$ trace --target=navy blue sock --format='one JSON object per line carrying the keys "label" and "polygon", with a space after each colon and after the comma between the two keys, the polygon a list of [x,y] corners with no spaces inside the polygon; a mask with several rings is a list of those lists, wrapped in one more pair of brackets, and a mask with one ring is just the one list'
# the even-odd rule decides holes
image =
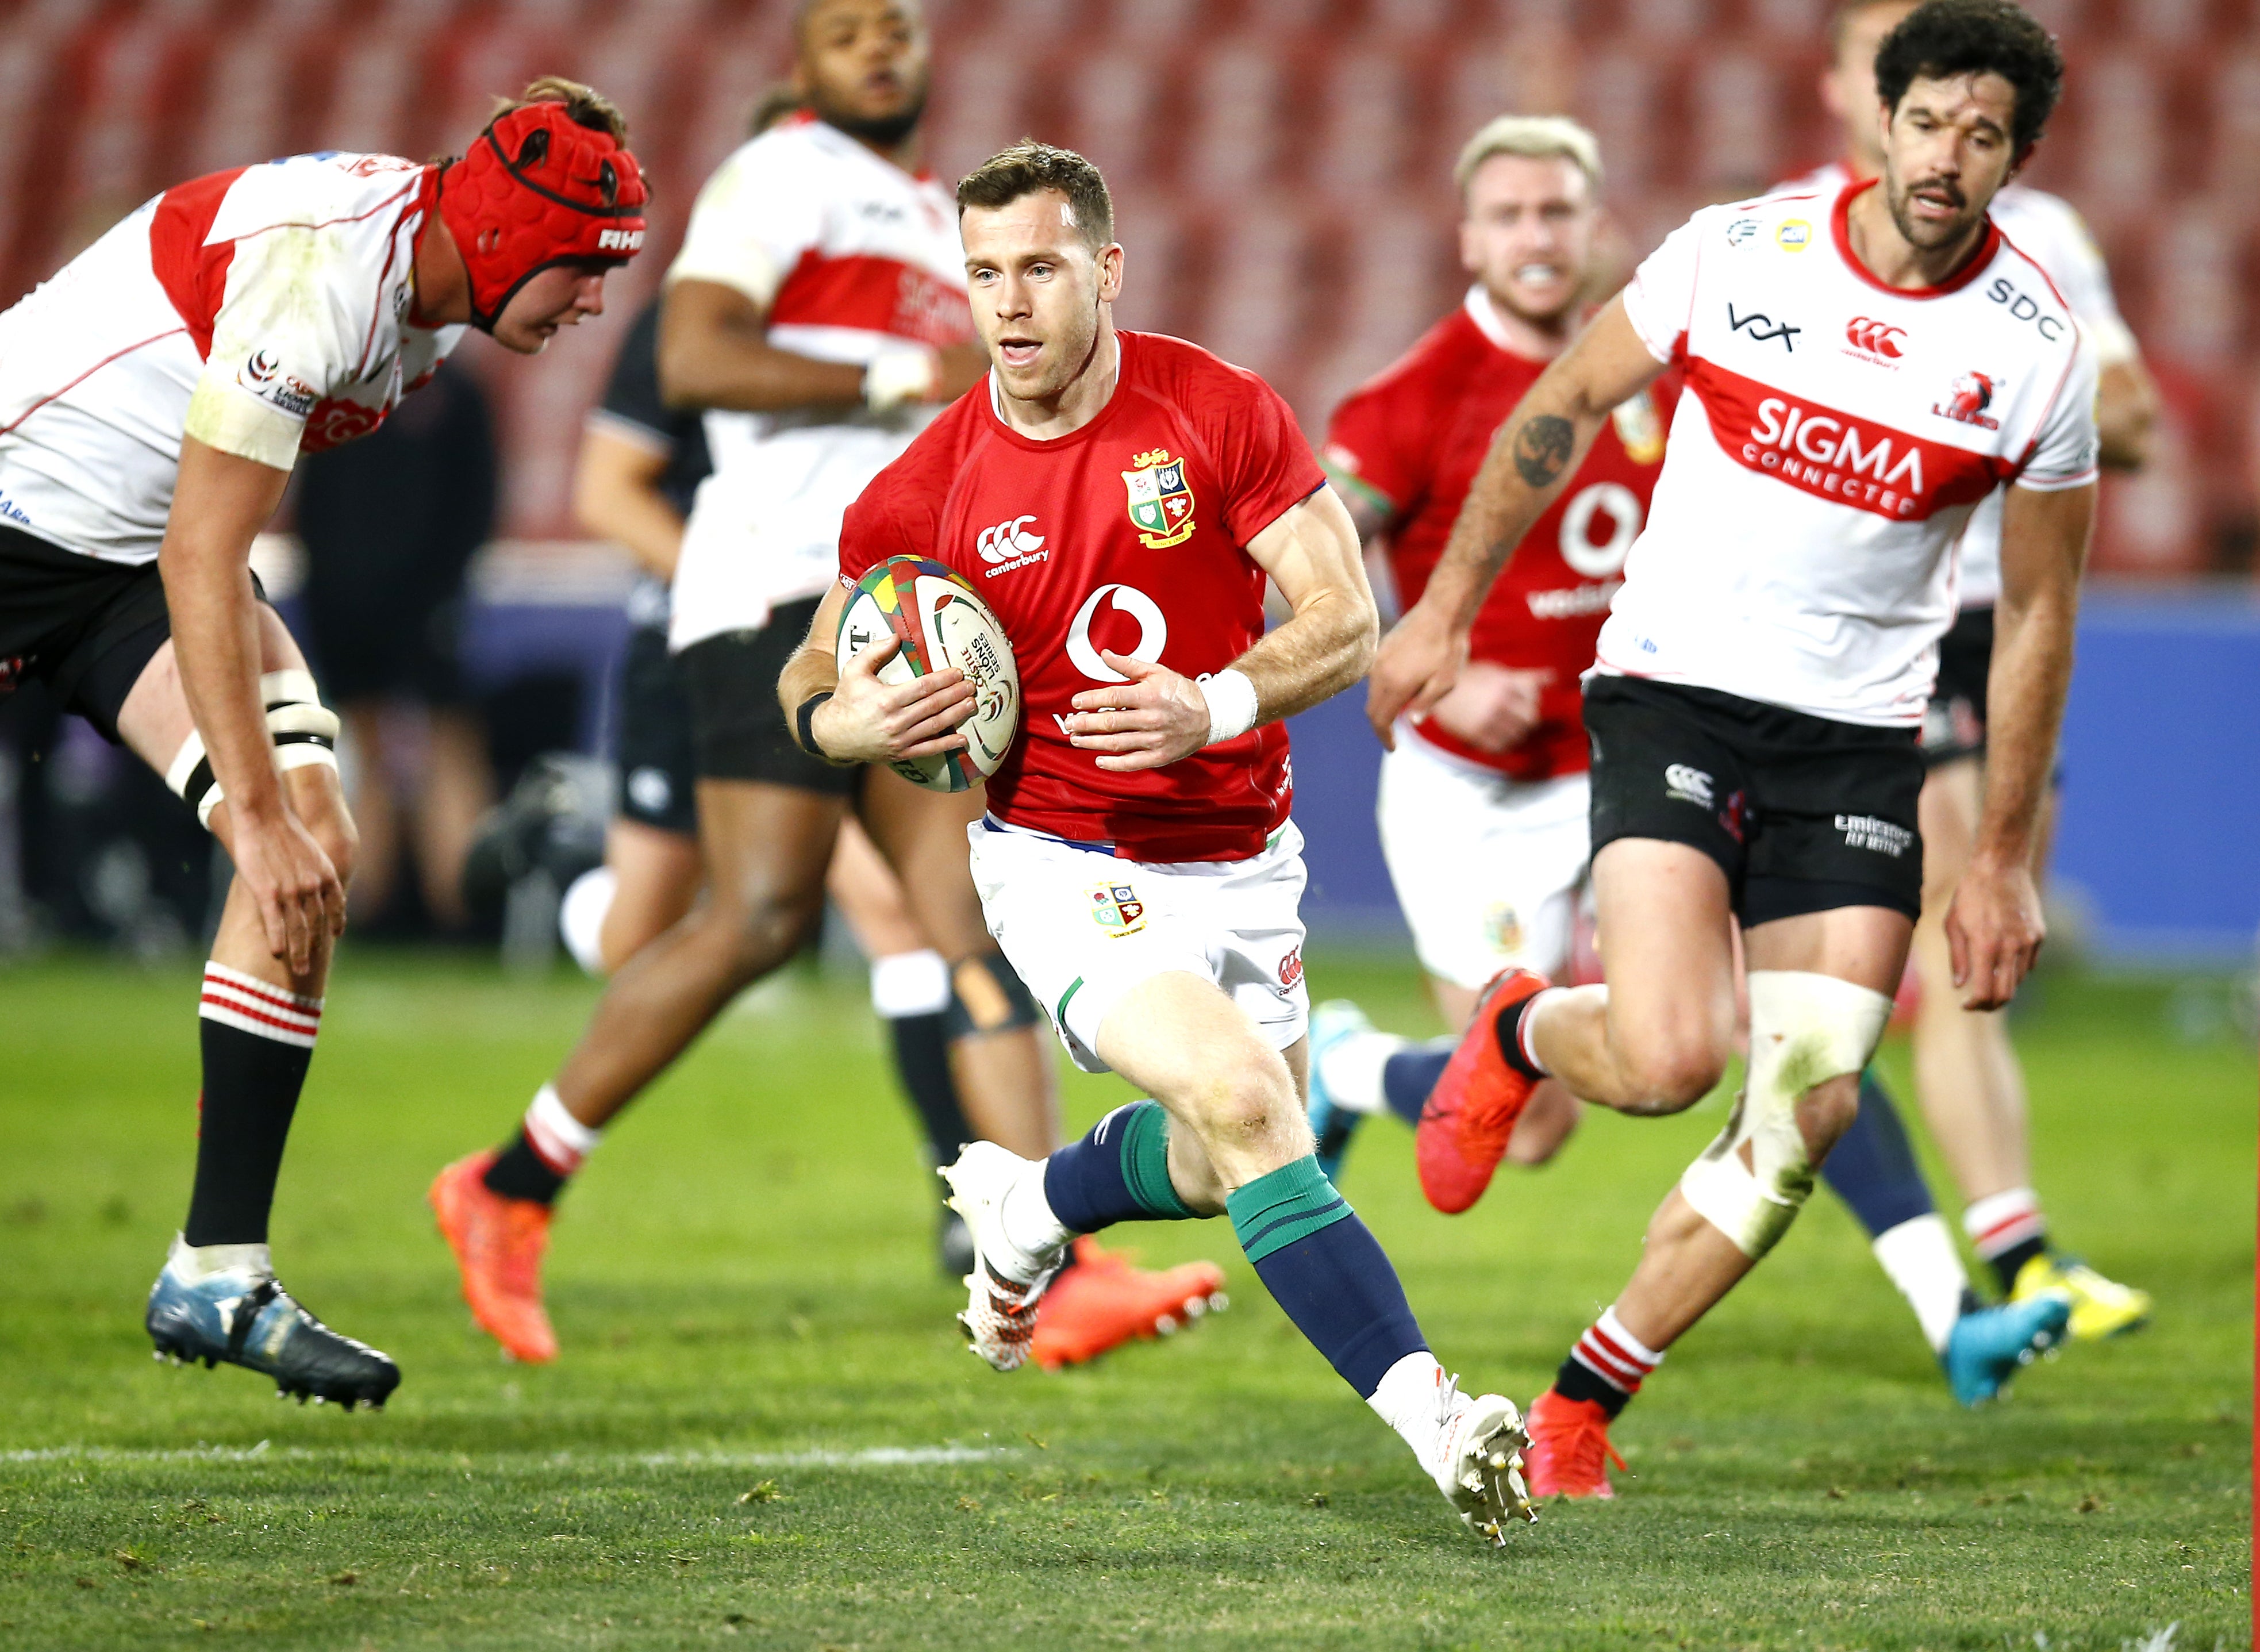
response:
{"label": "navy blue sock", "polygon": [[1362,1398],[1370,1398],[1391,1367],[1406,1355],[1427,1349],[1391,1264],[1372,1235],[1320,1171],[1314,1156],[1306,1156],[1250,1183],[1227,1197],[1227,1210],[1244,1251],[1269,1291],[1299,1330]]}
{"label": "navy blue sock", "polygon": [[1122,1220],[1188,1219],[1195,1215],[1177,1197],[1168,1174],[1168,1120],[1164,1110],[1155,1101],[1141,1100],[1109,1112],[1084,1139],[1056,1150],[1045,1163],[1045,1198],[1062,1223],[1076,1234],[1092,1234]]}
{"label": "navy blue sock", "polygon": [[1870,1071],[1863,1074],[1856,1119],[1823,1162],[1821,1175],[1873,1237],[1913,1219],[1933,1212],[1935,1207],[1894,1102]]}
{"label": "navy blue sock", "polygon": [[1412,1046],[1389,1057],[1383,1069],[1383,1094],[1389,1111],[1410,1125],[1418,1126],[1426,1100],[1450,1060],[1456,1041],[1446,1040],[1428,1044]]}

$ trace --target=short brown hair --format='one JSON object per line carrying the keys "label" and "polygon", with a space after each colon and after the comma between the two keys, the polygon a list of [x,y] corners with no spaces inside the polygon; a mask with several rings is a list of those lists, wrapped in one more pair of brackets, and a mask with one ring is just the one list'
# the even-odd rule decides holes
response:
{"label": "short brown hair", "polygon": [[1076,225],[1088,246],[1095,251],[1112,241],[1114,223],[1111,196],[1100,170],[1086,158],[1071,150],[1026,139],[986,159],[962,180],[955,193],[961,216],[968,208],[998,211],[1028,195],[1054,190],[1066,197]]}
{"label": "short brown hair", "polygon": [[608,133],[625,147],[629,126],[623,114],[608,98],[587,85],[559,76],[544,75],[531,82],[519,97],[498,100],[491,119],[537,103],[550,102],[564,104],[569,118],[586,128]]}

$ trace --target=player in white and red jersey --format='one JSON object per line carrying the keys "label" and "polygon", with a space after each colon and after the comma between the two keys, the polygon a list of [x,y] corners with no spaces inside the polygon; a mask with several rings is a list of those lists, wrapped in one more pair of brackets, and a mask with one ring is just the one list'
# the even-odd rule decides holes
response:
{"label": "player in white and red jersey", "polygon": [[[1568,964],[1577,905],[1589,856],[1587,748],[1578,687],[1663,461],[1670,387],[1659,383],[1614,411],[1570,485],[1532,528],[1527,551],[1491,591],[1474,623],[1468,669],[1425,719],[1403,723],[1382,767],[1377,811],[1384,857],[1437,1005],[1455,1033],[1467,1024],[1484,985],[1510,966],[1556,975]],[[1462,304],[1334,412],[1323,456],[1365,540],[1384,544],[1400,604],[1420,599],[1496,429],[1590,314],[1600,179],[1599,147],[1588,130],[1562,118],[1503,116],[1477,132],[1457,158],[1462,263],[1475,280]],[[1455,1038],[1427,1048],[1372,1030],[1354,1004],[1321,1004],[1313,1018],[1312,1126],[1331,1176],[1361,1117],[1386,1108],[1415,1123]],[[1516,1122],[1510,1152],[1519,1163],[1543,1163],[1576,1127],[1578,1105],[1557,1083],[1541,1085]]]}
{"label": "player in white and red jersey", "polygon": [[435,369],[469,322],[519,353],[538,353],[559,327],[601,312],[604,276],[641,245],[645,190],[618,111],[584,86],[544,79],[496,116],[464,159],[425,165],[386,155],[314,154],[211,175],[168,190],[125,218],[0,319],[0,692],[28,676],[159,771],[226,847],[236,869],[204,980],[200,1019],[204,1081],[195,1187],[186,1223],[150,1296],[147,1324],[161,1355],[247,1365],[303,1398],[381,1405],[400,1379],[390,1359],[321,1325],[276,1284],[266,1241],[276,1172],[318,1029],[333,942],[343,926],[354,837],[331,750],[339,723],[247,568],[251,541],[278,504],[297,456],[368,433]]}
{"label": "player in white and red jersey", "polygon": [[[902,554],[945,562],[979,590],[1012,638],[1022,676],[1023,721],[969,836],[986,922],[1084,1070],[1115,1070],[1151,1098],[1113,1111],[1084,1140],[1039,1159],[976,1143],[945,1172],[977,1249],[963,1326],[976,1354],[1000,1370],[1022,1363],[1036,1314],[1073,1240],[1117,1222],[1229,1213],[1249,1262],[1297,1326],[1404,1439],[1469,1526],[1495,1541],[1527,1507],[1519,1477],[1520,1413],[1501,1396],[1463,1397],[1428,1350],[1386,1256],[1318,1167],[1301,1103],[1307,1055],[1298,900],[1305,881],[1283,719],[1354,683],[1370,658],[1377,623],[1353,526],[1280,398],[1258,379],[1179,340],[1113,327],[1125,260],[1099,170],[1073,153],[1028,141],[991,157],[958,186],[974,315],[992,368],[878,477],[847,515],[834,588],[779,686],[800,741],[834,761],[869,762],[962,747],[972,690],[955,670],[890,688],[876,680],[891,641],[836,668],[833,642],[849,589],[870,566]],[[1291,611],[1267,635],[1262,609],[1267,575]]]}
{"label": "player in white and red jersey", "polygon": [[[518,1358],[541,1362],[557,1353],[539,1277],[554,1200],[611,1122],[741,990],[789,960],[820,923],[833,851],[851,806],[898,876],[911,917],[948,962],[950,1060],[969,1122],[983,1138],[1040,1155],[1058,1138],[1056,1076],[1040,1036],[1041,1012],[985,930],[966,866],[963,833],[981,796],[926,793],[884,769],[839,769],[800,751],[776,716],[776,683],[837,569],[840,517],[858,493],[933,418],[937,403],[974,382],[985,359],[972,339],[954,202],[919,164],[928,75],[926,31],[910,0],[810,0],[796,9],[794,89],[807,108],[743,144],[703,187],[668,282],[658,347],[660,389],[670,404],[700,408],[712,472],[698,485],[675,563],[669,638],[688,701],[704,898],[614,975],[583,1035],[507,1141],[445,1167],[429,1195],[476,1319]],[[1047,1312],[1040,1355],[1047,1364],[1078,1362],[1198,1311],[1219,1292],[1222,1275],[1207,1262],[1145,1273],[1088,1245]]]}
{"label": "player in white and red jersey", "polygon": [[[1736,1034],[1734,920],[1748,963],[1749,1076],[1727,1126],[1657,1211],[1635,1273],[1532,1410],[1534,1491],[1606,1495],[1608,1424],[1670,1345],[1780,1240],[1856,1108],[1857,1080],[1885,1027],[1920,902],[1919,727],[1953,607],[1953,546],[1974,506],[2005,481],[2003,578],[1985,819],[1946,920],[1969,1004],[2005,1004],[2029,968],[2044,933],[2030,861],[2063,706],[2095,478],[2094,362],[2045,275],[1986,220],[1990,199],[2029,155],[2061,89],[2062,61],[2046,32],[2008,0],[1930,0],[1889,36],[1877,61],[1883,176],[1829,196],[1785,196],[1706,209],[1667,239],[1503,426],[1425,596],[1383,645],[1369,708],[1384,733],[1450,689],[1484,590],[1619,403],[1674,363],[1687,378],[1647,527],[1632,549],[1585,692],[1593,751],[1593,874],[1606,986],[1556,990],[1525,970],[1496,982],[1424,1113],[1417,1153],[1425,1189],[1448,1208],[1489,1179],[1508,1119],[1548,1073],[1584,1098],[1641,1114],[1682,1111],[1717,1083]],[[2022,316],[1991,296],[2004,288],[2033,301]]]}
{"label": "player in white and red jersey", "polygon": [[[1913,1034],[1915,1071],[1924,1112],[1964,1198],[1964,1223],[1971,1241],[2011,1301],[2030,1301],[2056,1291],[2071,1295],[2073,1337],[2095,1339],[2136,1328],[2149,1316],[2149,1297],[2051,1248],[2030,1165],[2024,1078],[2001,1013],[1966,1010],[1956,1000],[1942,913],[1972,849],[1981,810],[1987,691],[1999,576],[2002,490],[1995,490],[1975,511],[1959,544],[1958,615],[1944,639],[1922,737],[1927,774],[1920,806],[1926,851],[1924,916],[1918,923],[1913,955],[1921,987]],[[2093,350],[2098,368],[2099,461],[2105,468],[2140,468],[2157,400],[2133,334],[2118,311],[2107,268],[2078,213],[2060,197],[2014,182],[1996,195],[1988,214],[2011,243],[2044,269]],[[1849,1137],[1829,1176],[1871,1229],[1877,1250],[1935,1338],[1968,1282],[1910,1154],[1888,1141],[1877,1154]],[[1848,0],[1833,18],[1831,66],[1821,80],[1822,98],[1842,124],[1845,157],[1781,188],[1785,192],[1829,192],[1877,174],[1882,164],[1874,123],[1876,51],[1883,38],[1913,9],[1913,0]],[[1904,1135],[1891,1100],[1871,1076],[1863,1086],[1863,1135],[1873,1121],[1888,1136]],[[2018,299],[1996,294],[2014,318]]]}

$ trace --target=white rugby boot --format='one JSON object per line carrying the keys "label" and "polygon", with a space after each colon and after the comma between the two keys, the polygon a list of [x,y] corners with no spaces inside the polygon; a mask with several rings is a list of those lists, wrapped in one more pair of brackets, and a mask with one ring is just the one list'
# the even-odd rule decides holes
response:
{"label": "white rugby boot", "polygon": [[1440,1384],[1437,1392],[1439,1426],[1434,1458],[1424,1462],[1442,1492],[1470,1530],[1496,1546],[1504,1547],[1509,1522],[1534,1523],[1537,1518],[1524,1479],[1522,1451],[1529,1443],[1520,1412],[1513,1402],[1496,1393],[1472,1398],[1458,1393],[1456,1377]]}
{"label": "white rugby boot", "polygon": [[1070,1252],[1063,1246],[1048,1260],[1030,1257],[1005,1236],[1000,1212],[1004,1198],[1032,1162],[991,1142],[969,1143],[956,1161],[938,1171],[951,1190],[947,1204],[962,1216],[971,1234],[974,1263],[963,1281],[969,1291],[969,1305],[957,1318],[973,1352],[1000,1373],[1017,1370],[1026,1361],[1036,1325],[1038,1302],[1064,1266]]}

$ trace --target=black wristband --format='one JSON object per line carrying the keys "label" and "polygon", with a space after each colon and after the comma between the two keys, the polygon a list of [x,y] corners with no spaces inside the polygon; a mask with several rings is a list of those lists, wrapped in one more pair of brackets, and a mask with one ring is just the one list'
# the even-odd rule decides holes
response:
{"label": "black wristband", "polygon": [[813,718],[818,709],[834,696],[827,690],[812,695],[800,703],[796,713],[796,726],[798,742],[805,752],[820,759],[830,761],[827,754],[817,741],[813,730]]}

